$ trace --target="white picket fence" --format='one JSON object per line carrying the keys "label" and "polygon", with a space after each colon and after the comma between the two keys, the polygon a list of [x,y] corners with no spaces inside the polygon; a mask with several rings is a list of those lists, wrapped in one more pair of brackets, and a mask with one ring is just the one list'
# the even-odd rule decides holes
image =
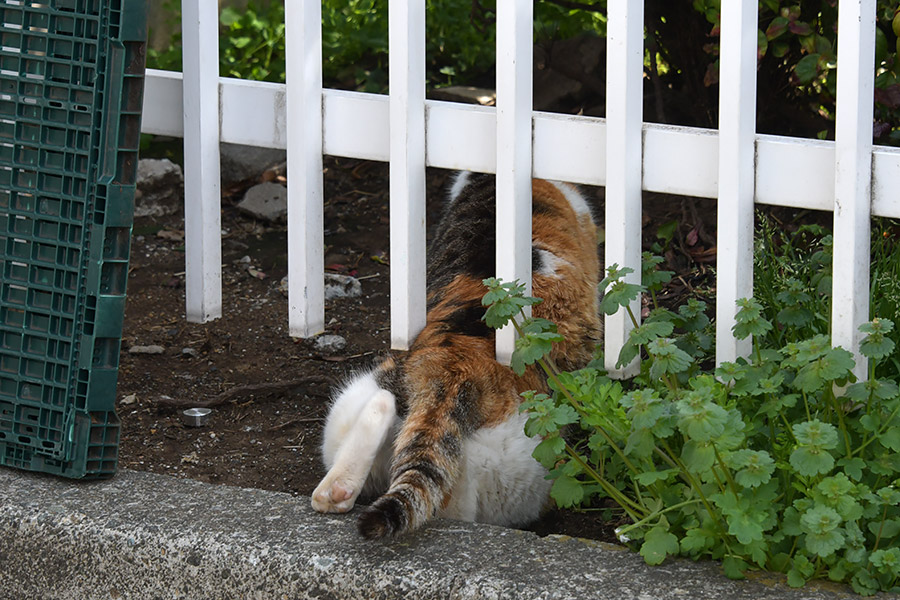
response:
{"label": "white picket fence", "polygon": [[[752,295],[753,203],[834,211],[834,279],[833,342],[858,352],[858,325],[868,319],[870,215],[900,217],[900,149],[872,146],[872,129],[875,0],[840,0],[836,142],[761,135],[755,132],[757,0],[722,1],[719,130],[642,123],[643,1],[610,0],[608,12],[607,115],[605,120],[532,111],[532,0],[500,0],[497,9],[497,108],[425,100],[425,15],[422,0],[391,0],[389,10],[389,96],[322,89],[321,3],[317,0],[286,1],[287,85],[218,78],[217,3],[206,0],[183,0],[183,73],[147,71],[143,132],[185,137],[187,319],[197,322],[217,318],[222,312],[219,167],[218,141],[288,149],[288,226],[289,320],[291,336],[308,337],[324,330],[322,154],[390,162],[391,344],[404,349],[425,322],[425,166],[497,173],[498,222],[497,275],[506,280],[530,280],[530,177],[606,186],[606,263],[633,267],[632,281],[639,281],[641,245],[641,190],[718,199],[716,354],[720,362],[748,352],[732,335],[736,299]],[[605,351],[611,369],[631,325],[622,314],[606,318]],[[514,340],[508,331],[498,337],[498,357],[508,357]],[[865,363],[858,359],[857,374],[864,374]]]}

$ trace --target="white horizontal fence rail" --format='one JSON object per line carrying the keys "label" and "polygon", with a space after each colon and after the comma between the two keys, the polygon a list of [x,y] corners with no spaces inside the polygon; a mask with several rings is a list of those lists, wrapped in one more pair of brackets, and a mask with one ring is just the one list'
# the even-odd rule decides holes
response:
{"label": "white horizontal fence rail", "polygon": [[[900,217],[900,149],[871,146],[871,44],[874,37],[874,0],[840,0],[841,38],[837,142],[756,134],[752,120],[754,98],[756,17],[754,0],[734,0],[723,9],[721,131],[640,122],[643,29],[641,0],[609,3],[609,120],[531,111],[521,91],[530,88],[530,19],[515,13],[498,14],[498,109],[423,99],[423,25],[417,2],[395,0],[391,5],[391,50],[406,59],[391,58],[391,96],[322,89],[315,47],[321,34],[309,0],[299,0],[288,10],[289,68],[287,85],[218,78],[218,103],[203,102],[203,123],[218,123],[219,141],[289,149],[289,190],[289,239],[305,239],[306,259],[291,247],[291,277],[308,283],[323,276],[313,247],[321,243],[321,154],[391,162],[392,292],[392,306],[392,345],[403,348],[423,323],[423,264],[402,264],[399,254],[422,256],[423,166],[498,173],[498,210],[519,225],[514,237],[498,231],[498,256],[516,256],[510,247],[531,237],[520,217],[527,214],[528,176],[607,187],[607,260],[640,271],[640,190],[720,199],[718,271],[730,271],[729,279],[719,279],[721,304],[745,294],[752,279],[751,244],[752,203],[835,212],[835,282],[834,341],[857,351],[856,326],[868,316],[868,216]],[[191,75],[187,86],[179,73],[147,70],[143,132],[174,136],[194,135],[197,88],[203,89]],[[721,308],[716,320],[718,360],[739,356],[747,350],[730,337],[734,311]],[[316,324],[323,309],[314,295],[291,287],[291,312],[306,310]],[[614,363],[630,324],[607,319],[606,355]],[[205,164],[195,156],[216,156],[207,126],[201,143],[186,147],[186,169]],[[528,281],[519,262],[510,267],[504,257],[497,270]],[[292,335],[313,335],[321,326],[292,329]],[[531,2],[509,3],[526,12]],[[212,276],[203,283],[221,289]],[[206,265],[213,273],[221,266],[207,261]],[[727,72],[739,71],[730,84]],[[852,299],[843,295],[852,286]]]}

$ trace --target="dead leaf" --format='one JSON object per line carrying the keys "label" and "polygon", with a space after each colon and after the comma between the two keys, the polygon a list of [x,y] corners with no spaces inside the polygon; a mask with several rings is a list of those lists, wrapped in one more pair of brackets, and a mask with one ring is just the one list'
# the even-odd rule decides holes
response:
{"label": "dead leaf", "polygon": [[163,239],[171,241],[179,242],[184,241],[185,237],[185,231],[161,230],[156,233],[156,237]]}

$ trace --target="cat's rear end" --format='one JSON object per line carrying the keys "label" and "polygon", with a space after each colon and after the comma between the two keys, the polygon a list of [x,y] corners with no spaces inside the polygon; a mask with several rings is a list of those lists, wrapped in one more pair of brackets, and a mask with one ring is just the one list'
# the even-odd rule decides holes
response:
{"label": "cat's rear end", "polygon": [[[428,253],[428,313],[426,325],[405,356],[389,359],[348,387],[335,405],[336,409],[350,390],[362,399],[355,402],[364,409],[350,409],[343,432],[349,437],[367,437],[367,444],[343,439],[329,461],[329,448],[324,449],[330,471],[314,494],[313,504],[319,510],[349,510],[364,485],[358,479],[369,477],[370,486],[383,476],[389,479],[388,489],[358,519],[361,535],[371,539],[395,535],[417,527],[436,514],[507,524],[520,524],[537,517],[549,490],[542,469],[530,455],[536,441],[527,439],[522,430],[523,418],[518,412],[521,391],[547,388],[544,379],[532,368],[521,378],[495,360],[494,332],[484,324],[481,299],[486,291],[481,280],[493,275],[495,250],[495,189],[493,176],[462,174],[454,185],[449,202]],[[601,333],[596,304],[599,267],[596,249],[596,229],[587,205],[575,188],[564,184],[533,180],[533,291],[544,302],[534,307],[534,315],[554,321],[566,341],[555,346],[551,356],[562,368],[579,368],[588,362]],[[330,414],[325,436],[340,437],[342,428]],[[344,453],[358,458],[352,469],[339,456]],[[353,477],[330,477],[342,469]],[[384,450],[393,438],[393,452]],[[383,462],[391,454],[389,470]],[[354,479],[352,485],[335,483]]]}

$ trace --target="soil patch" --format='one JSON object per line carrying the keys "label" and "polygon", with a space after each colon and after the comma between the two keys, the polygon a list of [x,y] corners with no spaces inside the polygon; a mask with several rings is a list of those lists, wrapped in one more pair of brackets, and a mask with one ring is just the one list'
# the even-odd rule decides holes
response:
{"label": "soil patch", "polygon": [[[320,435],[333,387],[352,371],[369,367],[381,352],[389,350],[388,166],[384,163],[327,158],[325,176],[326,270],[360,278],[363,296],[330,300],[326,305],[326,333],[344,337],[346,345],[340,352],[318,350],[313,340],[294,340],[288,335],[287,300],[281,279],[286,276],[286,227],[252,221],[234,208],[250,181],[225,192],[223,200],[223,317],[205,324],[187,323],[185,315],[183,216],[143,217],[135,220],[118,388],[118,411],[122,421],[120,466],[220,484],[310,495],[324,472],[319,456]],[[689,199],[650,196],[645,202],[645,246],[650,247],[669,223],[676,223],[665,250],[668,266],[678,274],[662,296],[667,303],[678,304],[689,294],[707,296],[713,279],[709,265],[714,259],[715,205]],[[554,510],[532,528],[541,534],[556,533],[613,541],[616,522],[603,519],[610,513]],[[428,171],[428,223],[436,224],[450,173],[434,169]],[[181,422],[180,409],[204,404],[216,405],[206,427],[189,427]],[[601,216],[603,190],[585,189]],[[156,354],[130,351],[157,345]]]}

